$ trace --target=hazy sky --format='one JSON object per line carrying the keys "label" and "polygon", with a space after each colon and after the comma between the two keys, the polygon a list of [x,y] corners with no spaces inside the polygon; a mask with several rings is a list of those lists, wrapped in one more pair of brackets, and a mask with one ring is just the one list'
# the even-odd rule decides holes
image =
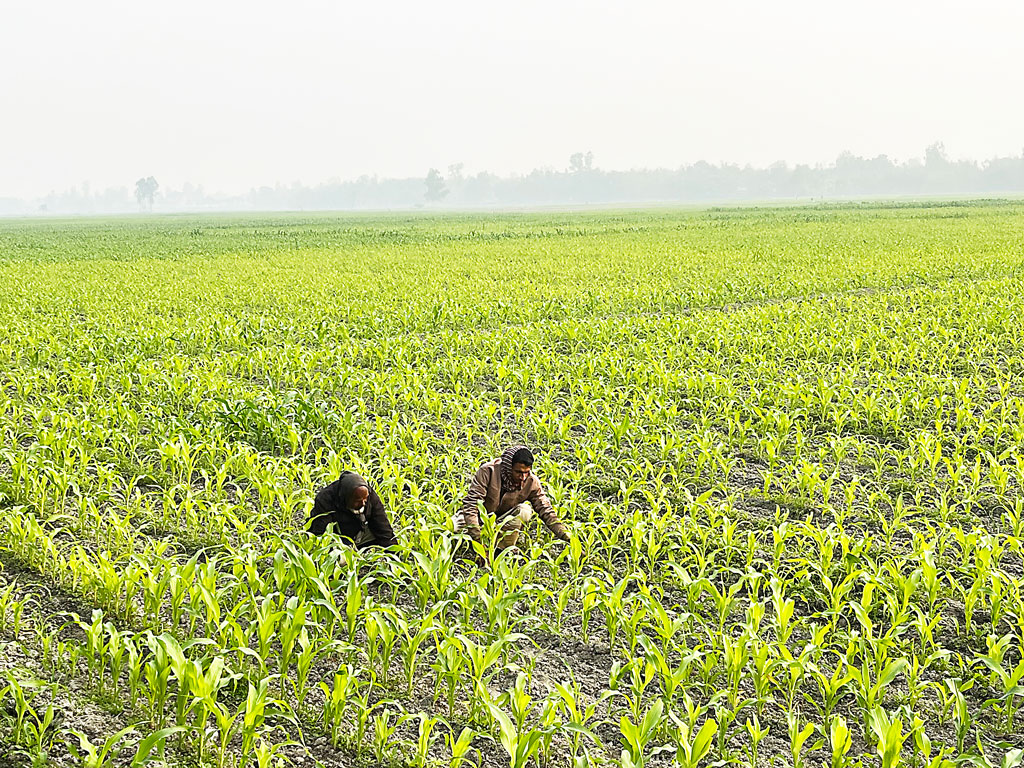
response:
{"label": "hazy sky", "polygon": [[600,168],[674,167],[701,159],[766,165],[776,161],[828,163],[843,149],[864,155],[886,154],[897,160],[923,155],[925,145],[942,140],[951,158],[1020,155],[1024,141],[1024,1],[860,0],[856,2],[732,0],[699,3],[634,0],[627,2],[402,2],[163,0],[152,2],[0,0],[0,196],[33,196],[87,181],[95,188],[132,184],[140,175],[154,175],[164,187],[199,182],[210,191],[241,192],[255,185],[354,178],[362,174],[415,176],[462,161],[467,171],[526,172],[536,167],[564,168],[572,152],[591,150]]}

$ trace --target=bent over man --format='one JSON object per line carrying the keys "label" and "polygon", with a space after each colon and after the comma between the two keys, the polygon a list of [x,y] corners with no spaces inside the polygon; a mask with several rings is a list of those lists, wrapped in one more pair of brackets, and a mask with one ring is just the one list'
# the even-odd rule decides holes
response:
{"label": "bent over man", "polygon": [[317,493],[308,528],[312,534],[322,535],[332,523],[336,533],[346,539],[358,549],[370,546],[392,546],[398,543],[382,502],[377,494],[364,478],[354,472],[346,470],[341,473],[340,477]]}
{"label": "bent over man", "polygon": [[455,517],[455,532],[465,531],[478,543],[481,539],[478,504],[482,504],[485,511],[496,516],[498,527],[497,551],[516,545],[522,526],[531,519],[533,511],[537,513],[555,537],[563,541],[569,541],[570,537],[551,505],[537,477],[532,473],[533,455],[525,446],[513,446],[505,450],[500,458],[487,462],[478,469],[471,481],[469,491]]}

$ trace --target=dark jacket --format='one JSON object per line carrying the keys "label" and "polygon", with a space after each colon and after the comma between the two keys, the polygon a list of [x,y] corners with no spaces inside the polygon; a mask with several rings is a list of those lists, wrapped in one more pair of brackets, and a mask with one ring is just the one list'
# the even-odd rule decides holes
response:
{"label": "dark jacket", "polygon": [[[341,499],[339,491],[346,476],[345,475],[319,491],[316,495],[308,529],[311,533],[319,535],[324,533],[332,523],[338,535],[354,541],[362,529],[363,524],[360,518],[346,509],[345,499]],[[397,544],[397,540],[381,500],[373,488],[367,484],[369,493],[364,510],[365,523],[374,540],[361,544],[360,548],[367,546],[392,546]]]}

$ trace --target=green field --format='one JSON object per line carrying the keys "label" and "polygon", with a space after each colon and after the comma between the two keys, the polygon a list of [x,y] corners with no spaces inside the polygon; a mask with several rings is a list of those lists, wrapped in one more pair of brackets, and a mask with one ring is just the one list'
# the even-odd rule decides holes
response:
{"label": "green field", "polygon": [[[1019,765],[1024,685],[1024,204],[995,202],[480,215],[285,215],[0,221],[0,766],[77,765],[300,766],[874,766]],[[575,540],[565,547],[535,521],[520,547],[481,571],[453,561],[451,519],[474,469],[519,441],[535,448],[538,473]],[[301,532],[315,492],[347,467],[367,475],[392,515],[402,551],[358,553]]]}

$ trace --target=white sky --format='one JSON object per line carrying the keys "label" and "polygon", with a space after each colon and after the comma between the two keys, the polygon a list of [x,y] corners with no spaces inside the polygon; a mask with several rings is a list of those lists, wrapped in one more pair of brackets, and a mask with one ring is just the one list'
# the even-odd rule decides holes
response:
{"label": "white sky", "polygon": [[536,167],[565,168],[572,152],[592,150],[600,168],[674,167],[702,159],[767,165],[775,161],[829,163],[843,150],[902,159],[922,156],[926,145],[941,140],[952,158],[1019,155],[1024,147],[1024,1],[862,0],[774,0],[567,2],[561,0],[376,2],[175,0],[163,1],[0,0],[0,196],[34,196],[89,181],[93,189],[132,184],[141,175],[154,175],[165,189],[190,181],[213,191],[242,192],[255,185],[354,178],[360,175],[421,176],[430,168],[463,161],[467,171],[526,172]]}

